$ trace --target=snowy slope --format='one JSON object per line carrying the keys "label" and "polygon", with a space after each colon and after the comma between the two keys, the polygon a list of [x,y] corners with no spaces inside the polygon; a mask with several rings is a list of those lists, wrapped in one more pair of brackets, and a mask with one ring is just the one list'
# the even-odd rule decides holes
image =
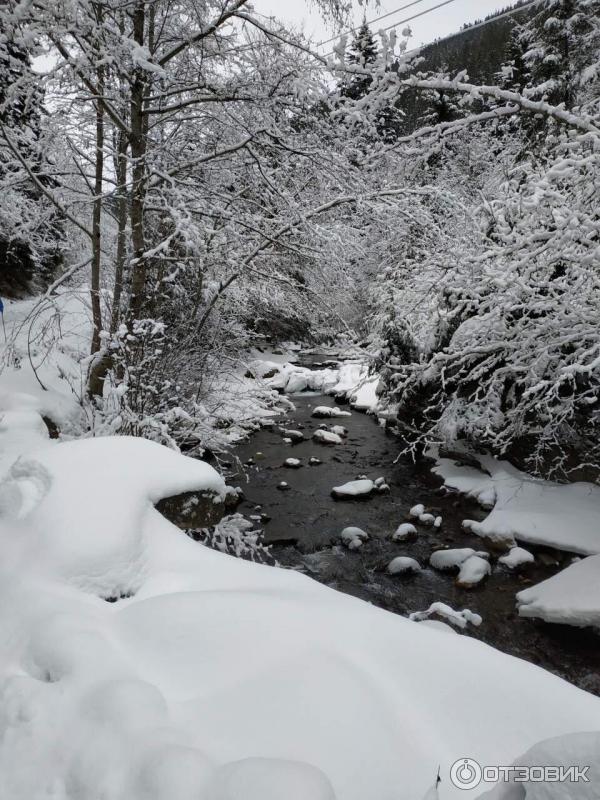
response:
{"label": "snowy slope", "polygon": [[[288,799],[301,787],[306,800],[360,800],[422,797],[441,763],[443,771],[464,754],[489,764],[509,761],[544,737],[600,727],[600,701],[534,666],[502,654],[470,638],[449,636],[335,592],[299,574],[238,560],[198,545],[164,520],[151,506],[156,497],[186,488],[221,485],[212,468],[151,443],[111,438],[41,446],[17,466],[0,489],[5,500],[0,525],[0,662],[2,673],[0,708],[0,797],[23,800],[39,797],[180,800],[264,800],[273,785]],[[245,786],[251,773],[257,795],[221,788],[232,781]],[[116,591],[124,598],[111,604],[99,597]],[[447,783],[444,796],[461,795]]]}

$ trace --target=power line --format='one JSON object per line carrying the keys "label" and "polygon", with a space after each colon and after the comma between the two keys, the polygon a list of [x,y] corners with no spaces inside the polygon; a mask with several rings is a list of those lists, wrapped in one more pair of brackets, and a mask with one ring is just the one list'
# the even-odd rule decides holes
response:
{"label": "power line", "polygon": [[[425,0],[413,0],[413,1],[394,10],[380,16],[367,21],[366,24],[369,25],[389,17],[412,6],[425,2]],[[360,26],[357,26],[346,30],[327,40],[316,43],[318,47],[319,47],[337,40],[342,35],[356,32]]]}
{"label": "power line", "polygon": [[[417,53],[426,47],[448,40],[464,32],[478,29],[501,19],[520,12],[534,5],[539,4],[543,0],[530,0],[530,1],[507,11],[476,24],[472,25],[463,30],[457,31],[447,36],[429,43],[420,46],[401,54],[401,58]],[[419,13],[381,29],[383,31],[391,30],[402,24],[423,16],[444,6],[456,1],[457,0],[447,0],[439,4]],[[333,55],[333,51],[325,55],[325,57]]]}
{"label": "power line", "polygon": [[[529,7],[540,3],[543,0],[530,0],[530,1],[500,14],[489,18],[480,22],[436,40],[427,44],[425,44],[401,54],[403,58],[407,56],[418,52],[428,46],[449,40],[463,33],[472,31],[497,21],[504,18],[520,12]],[[384,29],[389,30],[395,27],[395,24]]]}
{"label": "power line", "polygon": [[[380,30],[386,31],[390,30],[398,26],[411,21],[415,19],[423,16],[442,7],[452,3],[456,2],[456,0],[445,0],[437,5],[395,23],[394,24]],[[333,51],[324,56],[326,57],[333,54]]]}

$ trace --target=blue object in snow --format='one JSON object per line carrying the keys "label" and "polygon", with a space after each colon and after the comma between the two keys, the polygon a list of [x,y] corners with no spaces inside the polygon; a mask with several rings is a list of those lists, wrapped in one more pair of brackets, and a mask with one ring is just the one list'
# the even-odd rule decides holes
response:
{"label": "blue object in snow", "polygon": [[1,297],[0,299],[0,314],[3,314],[4,312],[4,307]]}

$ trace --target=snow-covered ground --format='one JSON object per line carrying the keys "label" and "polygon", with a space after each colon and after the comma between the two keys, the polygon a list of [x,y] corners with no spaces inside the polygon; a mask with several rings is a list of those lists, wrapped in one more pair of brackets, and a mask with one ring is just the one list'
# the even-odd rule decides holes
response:
{"label": "snow-covered ground", "polygon": [[[410,800],[423,798],[441,767],[441,798],[465,796],[448,779],[450,765],[466,756],[485,764],[509,763],[544,738],[600,729],[600,700],[528,663],[503,654],[471,638],[447,635],[446,630],[402,618],[326,587],[298,573],[240,560],[197,544],[157,513],[154,502],[180,491],[211,490],[219,503],[226,491],[222,480],[210,466],[148,441],[123,437],[90,438],[76,441],[50,441],[41,413],[61,413],[67,425],[79,411],[67,391],[42,391],[38,384],[18,385],[1,377],[0,450],[3,459],[0,501],[0,798],[8,800],[92,800],[365,800]],[[478,623],[471,613],[437,608],[454,624]],[[426,619],[437,611],[433,608],[414,617]]]}
{"label": "snow-covered ground", "polygon": [[[370,413],[376,413],[378,402],[376,391],[379,380],[377,376],[370,375],[363,359],[351,360],[336,367],[308,368],[280,359],[274,360],[271,355],[268,360],[257,358],[249,363],[249,368],[258,378],[262,378],[271,387],[289,394],[306,391],[312,391],[346,398],[353,409]],[[347,416],[348,412],[333,413],[329,407],[323,407],[323,416]],[[320,409],[316,408],[314,416],[319,416]]]}
{"label": "snow-covered ground", "polygon": [[471,496],[492,510],[483,522],[466,520],[463,524],[473,532],[497,544],[507,546],[507,554],[498,560],[509,567],[532,561],[533,556],[521,548],[515,548],[516,541],[552,547],[587,556],[546,581],[522,591],[516,596],[521,616],[541,618],[549,622],[600,626],[600,487],[589,483],[558,484],[534,478],[503,462],[487,457],[480,457],[482,470],[460,465],[447,458],[439,458],[433,471],[442,477],[446,486]]}

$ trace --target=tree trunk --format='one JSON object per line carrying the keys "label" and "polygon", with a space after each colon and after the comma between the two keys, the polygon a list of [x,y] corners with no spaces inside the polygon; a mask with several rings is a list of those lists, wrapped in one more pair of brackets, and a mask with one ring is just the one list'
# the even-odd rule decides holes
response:
{"label": "tree trunk", "polygon": [[[146,137],[143,110],[146,82],[145,72],[138,67],[135,74],[131,90],[131,145],[132,169],[131,228],[133,256],[131,276],[131,292],[129,304],[129,316],[131,320],[140,318],[144,300],[146,281],[145,241],[144,228],[145,174]],[[138,0],[133,15],[134,40],[139,46],[144,46],[145,14],[145,0]]]}
{"label": "tree trunk", "polygon": [[[101,228],[104,158],[104,106],[100,101],[104,93],[104,83],[105,73],[103,64],[97,67],[97,75],[98,99],[96,103],[96,143],[94,196],[92,226],[91,296],[93,329],[91,349],[92,355],[100,350],[101,343],[102,319],[100,290],[101,278]],[[102,8],[97,5],[96,12],[99,26],[102,22]]]}

